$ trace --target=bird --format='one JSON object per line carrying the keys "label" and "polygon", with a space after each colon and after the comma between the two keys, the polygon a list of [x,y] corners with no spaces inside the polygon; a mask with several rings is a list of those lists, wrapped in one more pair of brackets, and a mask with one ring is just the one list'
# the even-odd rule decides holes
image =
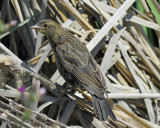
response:
{"label": "bird", "polygon": [[39,22],[35,25],[31,27],[31,28],[36,30],[44,35],[49,41],[56,59],[56,64],[59,71],[62,76],[66,81],[67,82],[74,86],[76,85],[80,85],[81,86],[88,91],[88,93],[92,96],[93,108],[94,113],[96,117],[98,117],[100,121],[105,121],[109,118],[114,121],[116,121],[116,118],[111,108],[104,95],[106,94],[105,87],[106,87],[104,78],[100,69],[98,65],[93,57],[88,50],[84,43],[80,41],[80,40],[67,30],[60,25],[54,21],[49,19],[47,19]]}

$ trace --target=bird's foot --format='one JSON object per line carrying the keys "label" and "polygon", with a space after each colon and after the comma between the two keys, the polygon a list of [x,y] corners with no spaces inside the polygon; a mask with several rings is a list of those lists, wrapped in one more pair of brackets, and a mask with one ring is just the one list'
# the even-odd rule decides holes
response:
{"label": "bird's foot", "polygon": [[61,93],[62,95],[66,93],[66,92],[71,90],[74,89],[78,88],[80,85],[78,85],[70,87],[64,87],[60,85],[57,83],[55,83],[57,87],[57,88]]}

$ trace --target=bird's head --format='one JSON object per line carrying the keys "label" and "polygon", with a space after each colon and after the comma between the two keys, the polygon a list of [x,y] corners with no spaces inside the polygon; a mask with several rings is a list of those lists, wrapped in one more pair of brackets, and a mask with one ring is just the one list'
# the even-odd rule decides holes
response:
{"label": "bird's head", "polygon": [[52,37],[54,34],[55,33],[61,28],[60,25],[55,22],[51,20],[47,19],[48,20],[43,20],[38,23],[35,25],[31,27],[31,28],[36,30],[43,34],[44,35],[48,38]]}

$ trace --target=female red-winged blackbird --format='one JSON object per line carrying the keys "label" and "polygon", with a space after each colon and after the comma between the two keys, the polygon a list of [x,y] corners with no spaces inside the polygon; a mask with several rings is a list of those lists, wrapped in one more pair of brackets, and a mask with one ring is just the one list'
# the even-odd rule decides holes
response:
{"label": "female red-winged blackbird", "polygon": [[31,28],[35,29],[45,35],[48,39],[54,52],[56,59],[58,69],[60,73],[64,78],[65,80],[73,85],[74,84],[82,85],[91,95],[93,100],[94,113],[97,115],[100,120],[107,120],[109,116],[111,119],[115,121],[116,119],[109,105],[104,97],[104,94],[105,82],[101,72],[96,62],[84,44],[78,39],[69,32],[53,21],[51,20],[45,20],[41,21],[36,25]]}

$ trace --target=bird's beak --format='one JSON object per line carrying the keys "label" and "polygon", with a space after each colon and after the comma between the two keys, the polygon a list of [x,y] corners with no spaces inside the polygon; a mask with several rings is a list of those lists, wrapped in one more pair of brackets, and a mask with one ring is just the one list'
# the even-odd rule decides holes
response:
{"label": "bird's beak", "polygon": [[41,29],[41,27],[37,25],[35,25],[30,28],[33,29],[37,30],[37,31]]}

